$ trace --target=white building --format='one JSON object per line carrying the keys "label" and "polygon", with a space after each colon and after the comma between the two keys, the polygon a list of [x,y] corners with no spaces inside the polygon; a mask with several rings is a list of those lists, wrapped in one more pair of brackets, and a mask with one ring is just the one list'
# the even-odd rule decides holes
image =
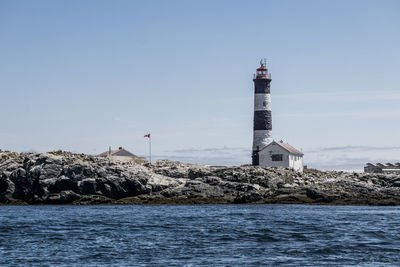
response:
{"label": "white building", "polygon": [[375,165],[370,163],[366,163],[368,164],[364,167],[364,172],[367,173],[376,173],[395,174],[400,174],[400,163],[390,164],[392,163],[386,163],[386,165],[379,163],[378,163]]}
{"label": "white building", "polygon": [[277,142],[273,141],[258,152],[259,158],[259,165],[262,166],[277,167],[290,168],[296,171],[303,172],[303,153],[290,145],[281,141]]}

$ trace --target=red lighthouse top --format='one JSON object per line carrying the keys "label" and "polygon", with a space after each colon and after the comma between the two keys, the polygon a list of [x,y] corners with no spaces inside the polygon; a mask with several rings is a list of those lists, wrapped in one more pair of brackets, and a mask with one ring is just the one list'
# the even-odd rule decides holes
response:
{"label": "red lighthouse top", "polygon": [[268,74],[268,69],[266,67],[266,59],[264,59],[260,61],[260,65],[261,65],[256,71],[256,79],[270,79],[270,74]]}
{"label": "red lighthouse top", "polygon": [[261,67],[257,68],[257,71],[263,71],[263,70],[267,71],[268,70],[265,66],[261,65]]}

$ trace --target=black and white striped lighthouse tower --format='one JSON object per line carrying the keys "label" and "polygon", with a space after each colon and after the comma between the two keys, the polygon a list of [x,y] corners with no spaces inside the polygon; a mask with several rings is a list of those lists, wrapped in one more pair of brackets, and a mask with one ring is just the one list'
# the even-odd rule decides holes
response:
{"label": "black and white striped lighthouse tower", "polygon": [[260,61],[261,66],[257,69],[253,79],[255,91],[254,100],[254,118],[253,137],[252,160],[252,165],[259,165],[259,156],[258,152],[266,146],[273,141],[272,136],[272,126],[271,107],[270,84],[271,80],[271,76],[268,72],[268,70],[266,67],[266,59]]}

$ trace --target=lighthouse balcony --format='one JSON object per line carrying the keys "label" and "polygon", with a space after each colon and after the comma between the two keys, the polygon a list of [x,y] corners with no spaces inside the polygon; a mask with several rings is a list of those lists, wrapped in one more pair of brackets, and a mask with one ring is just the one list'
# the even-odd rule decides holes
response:
{"label": "lighthouse balcony", "polygon": [[254,74],[253,78],[256,79],[271,79],[271,74],[267,73],[265,74]]}

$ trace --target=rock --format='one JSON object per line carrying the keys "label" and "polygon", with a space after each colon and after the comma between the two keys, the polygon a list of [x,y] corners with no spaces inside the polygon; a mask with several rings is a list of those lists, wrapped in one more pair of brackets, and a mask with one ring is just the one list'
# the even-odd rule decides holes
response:
{"label": "rock", "polygon": [[44,203],[47,204],[66,204],[71,203],[76,200],[81,198],[80,197],[80,196],[74,192],[70,190],[66,190],[68,191],[62,191],[59,193],[50,195],[46,200]]}
{"label": "rock", "polygon": [[243,194],[239,193],[234,200],[234,203],[240,204],[243,203],[253,203],[259,201],[263,199],[263,195],[262,195],[258,192],[248,192],[250,193],[245,193]]}
{"label": "rock", "polygon": [[96,179],[90,178],[86,178],[88,179],[83,179],[82,181],[78,181],[77,185],[79,193],[83,195],[88,195],[95,194],[97,191],[97,184]]}
{"label": "rock", "polygon": [[9,152],[1,151],[0,156],[0,203],[9,204],[100,204],[105,203],[128,204],[190,204],[225,203],[297,203],[330,204],[400,205],[400,175],[364,174],[340,172],[325,172],[314,170],[307,170],[302,174],[287,169],[246,166],[238,167],[210,167],[163,160],[152,163],[140,164],[129,162],[110,162],[104,158],[59,151],[39,154]]}
{"label": "rock", "polygon": [[63,176],[58,177],[55,182],[54,186],[50,187],[52,188],[51,192],[59,192],[68,190],[72,190],[76,188],[76,184],[74,180],[68,177],[63,175]]}
{"label": "rock", "polygon": [[7,176],[3,174],[0,178],[0,203],[3,202],[3,203],[7,202],[7,200],[12,198],[15,191],[15,185],[11,180],[7,178]]}
{"label": "rock", "polygon": [[307,188],[306,191],[306,195],[307,197],[320,203],[327,203],[331,202],[337,198],[333,195],[323,191],[315,189]]}

